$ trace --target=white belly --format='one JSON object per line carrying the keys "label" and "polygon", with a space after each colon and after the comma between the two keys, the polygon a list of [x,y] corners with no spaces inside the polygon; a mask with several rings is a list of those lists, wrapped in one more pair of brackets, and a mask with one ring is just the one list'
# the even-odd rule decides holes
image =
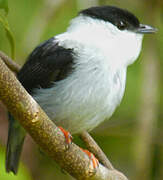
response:
{"label": "white belly", "polygon": [[126,72],[126,68],[113,72],[108,68],[101,69],[94,67],[95,68],[87,69],[81,68],[71,74],[70,76],[63,80],[56,83],[54,87],[47,89],[37,89],[36,91],[39,96],[35,96],[36,101],[37,101],[47,114],[57,125],[61,126],[72,133],[79,133],[85,130],[90,131],[102,122],[107,118],[111,116],[115,109],[120,103],[124,93],[125,86]]}

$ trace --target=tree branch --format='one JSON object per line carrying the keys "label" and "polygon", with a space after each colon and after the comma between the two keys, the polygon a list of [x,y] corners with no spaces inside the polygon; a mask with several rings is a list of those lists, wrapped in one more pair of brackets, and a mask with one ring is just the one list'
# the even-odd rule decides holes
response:
{"label": "tree branch", "polygon": [[89,134],[89,133],[85,131],[86,132],[83,132],[80,136],[81,139],[85,142],[86,146],[97,158],[104,166],[111,170],[115,169],[114,168],[113,166],[104,153],[95,141]]}
{"label": "tree branch", "polygon": [[20,69],[20,66],[16,63],[9,57],[4,53],[1,51],[0,52],[0,56],[8,67],[9,67],[9,69],[16,73],[18,73]]}
{"label": "tree branch", "polygon": [[[83,132],[80,136],[80,137],[84,142],[85,143],[87,148],[93,153],[104,166],[111,170],[115,169],[113,167],[113,166],[106,156],[98,145],[91,136],[88,132]],[[7,66],[12,70],[17,73],[20,69],[20,66],[12,61],[12,59],[11,59],[4,53],[0,51],[0,56],[4,61]]]}
{"label": "tree branch", "polygon": [[118,179],[126,180],[127,178],[121,173],[115,170],[109,170],[100,164],[95,172],[90,160],[81,150],[78,146],[73,143],[67,149],[67,144],[66,144],[64,135],[62,133],[56,126],[48,117],[40,107],[21,85],[14,75],[7,67],[4,62],[0,58],[0,98],[5,105],[12,114],[20,123],[32,137],[39,146],[53,159],[65,170],[71,175],[77,179],[94,180],[111,180]]}

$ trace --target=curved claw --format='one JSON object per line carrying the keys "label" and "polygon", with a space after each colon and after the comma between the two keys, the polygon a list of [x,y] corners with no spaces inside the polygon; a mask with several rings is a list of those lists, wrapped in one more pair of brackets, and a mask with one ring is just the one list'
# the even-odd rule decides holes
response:
{"label": "curved claw", "polygon": [[71,144],[72,140],[72,137],[70,133],[63,128],[59,126],[58,128],[62,131],[65,137],[66,142],[68,145]]}
{"label": "curved claw", "polygon": [[94,154],[85,149],[83,149],[81,148],[82,151],[87,154],[90,160],[92,161],[93,167],[94,168],[96,169],[99,165],[99,161],[98,160],[94,155]]}

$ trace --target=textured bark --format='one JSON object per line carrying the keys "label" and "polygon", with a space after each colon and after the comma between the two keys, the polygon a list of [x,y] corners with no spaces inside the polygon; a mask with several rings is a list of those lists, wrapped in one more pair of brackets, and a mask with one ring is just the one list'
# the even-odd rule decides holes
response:
{"label": "textured bark", "polygon": [[104,153],[95,141],[89,134],[88,132],[83,132],[80,136],[81,139],[85,142],[86,146],[97,158],[104,166],[111,170],[114,170],[114,167],[113,166]]}
{"label": "textured bark", "polygon": [[65,170],[71,175],[77,179],[94,180],[106,180],[123,179],[123,180],[127,179],[123,174],[115,170],[109,170],[100,164],[96,171],[95,171],[89,158],[78,146],[73,143],[68,147],[67,146],[64,135],[62,133],[56,126],[48,117],[40,107],[21,85],[14,75],[7,67],[4,62],[0,58],[0,98],[5,105],[12,114],[20,123],[32,137],[39,146],[53,159]]}
{"label": "textured bark", "polygon": [[0,56],[8,67],[9,67],[9,69],[16,73],[19,72],[20,68],[20,66],[11,59],[4,53],[1,51],[0,52]]}

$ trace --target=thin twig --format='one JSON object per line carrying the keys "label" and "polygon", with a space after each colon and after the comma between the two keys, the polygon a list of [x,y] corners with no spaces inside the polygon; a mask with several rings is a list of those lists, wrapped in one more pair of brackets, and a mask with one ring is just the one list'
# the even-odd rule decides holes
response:
{"label": "thin twig", "polygon": [[98,168],[97,168],[95,172],[92,163],[90,163],[90,159],[85,154],[78,146],[73,143],[67,149],[67,144],[66,144],[64,135],[48,117],[38,104],[35,101],[27,92],[19,82],[16,78],[14,74],[8,69],[4,62],[0,59],[0,98],[14,117],[15,117],[31,136],[40,147],[54,160],[65,170],[76,179],[83,180],[127,180],[127,178],[121,173],[116,170],[110,170],[106,168],[100,164]]}
{"label": "thin twig", "polygon": [[20,65],[19,65],[15,62],[3,52],[1,50],[0,52],[0,56],[1,58],[9,68],[11,70],[16,73],[18,73],[21,67]]}
{"label": "thin twig", "polygon": [[80,133],[80,138],[84,141],[86,146],[97,158],[104,166],[111,170],[114,170],[114,167],[113,166],[104,153],[95,141],[90,135],[89,133],[85,131],[85,133],[84,131],[81,135]]}
{"label": "thin twig", "polygon": [[[99,160],[103,165],[109,169],[113,170],[114,169],[112,165],[109,160],[108,160],[106,156],[98,145],[91,136],[88,132],[83,132],[80,136],[81,138],[85,143],[87,147]],[[18,72],[20,70],[20,66],[17,64],[10,58],[4,53],[0,51],[0,56],[11,70]]]}

